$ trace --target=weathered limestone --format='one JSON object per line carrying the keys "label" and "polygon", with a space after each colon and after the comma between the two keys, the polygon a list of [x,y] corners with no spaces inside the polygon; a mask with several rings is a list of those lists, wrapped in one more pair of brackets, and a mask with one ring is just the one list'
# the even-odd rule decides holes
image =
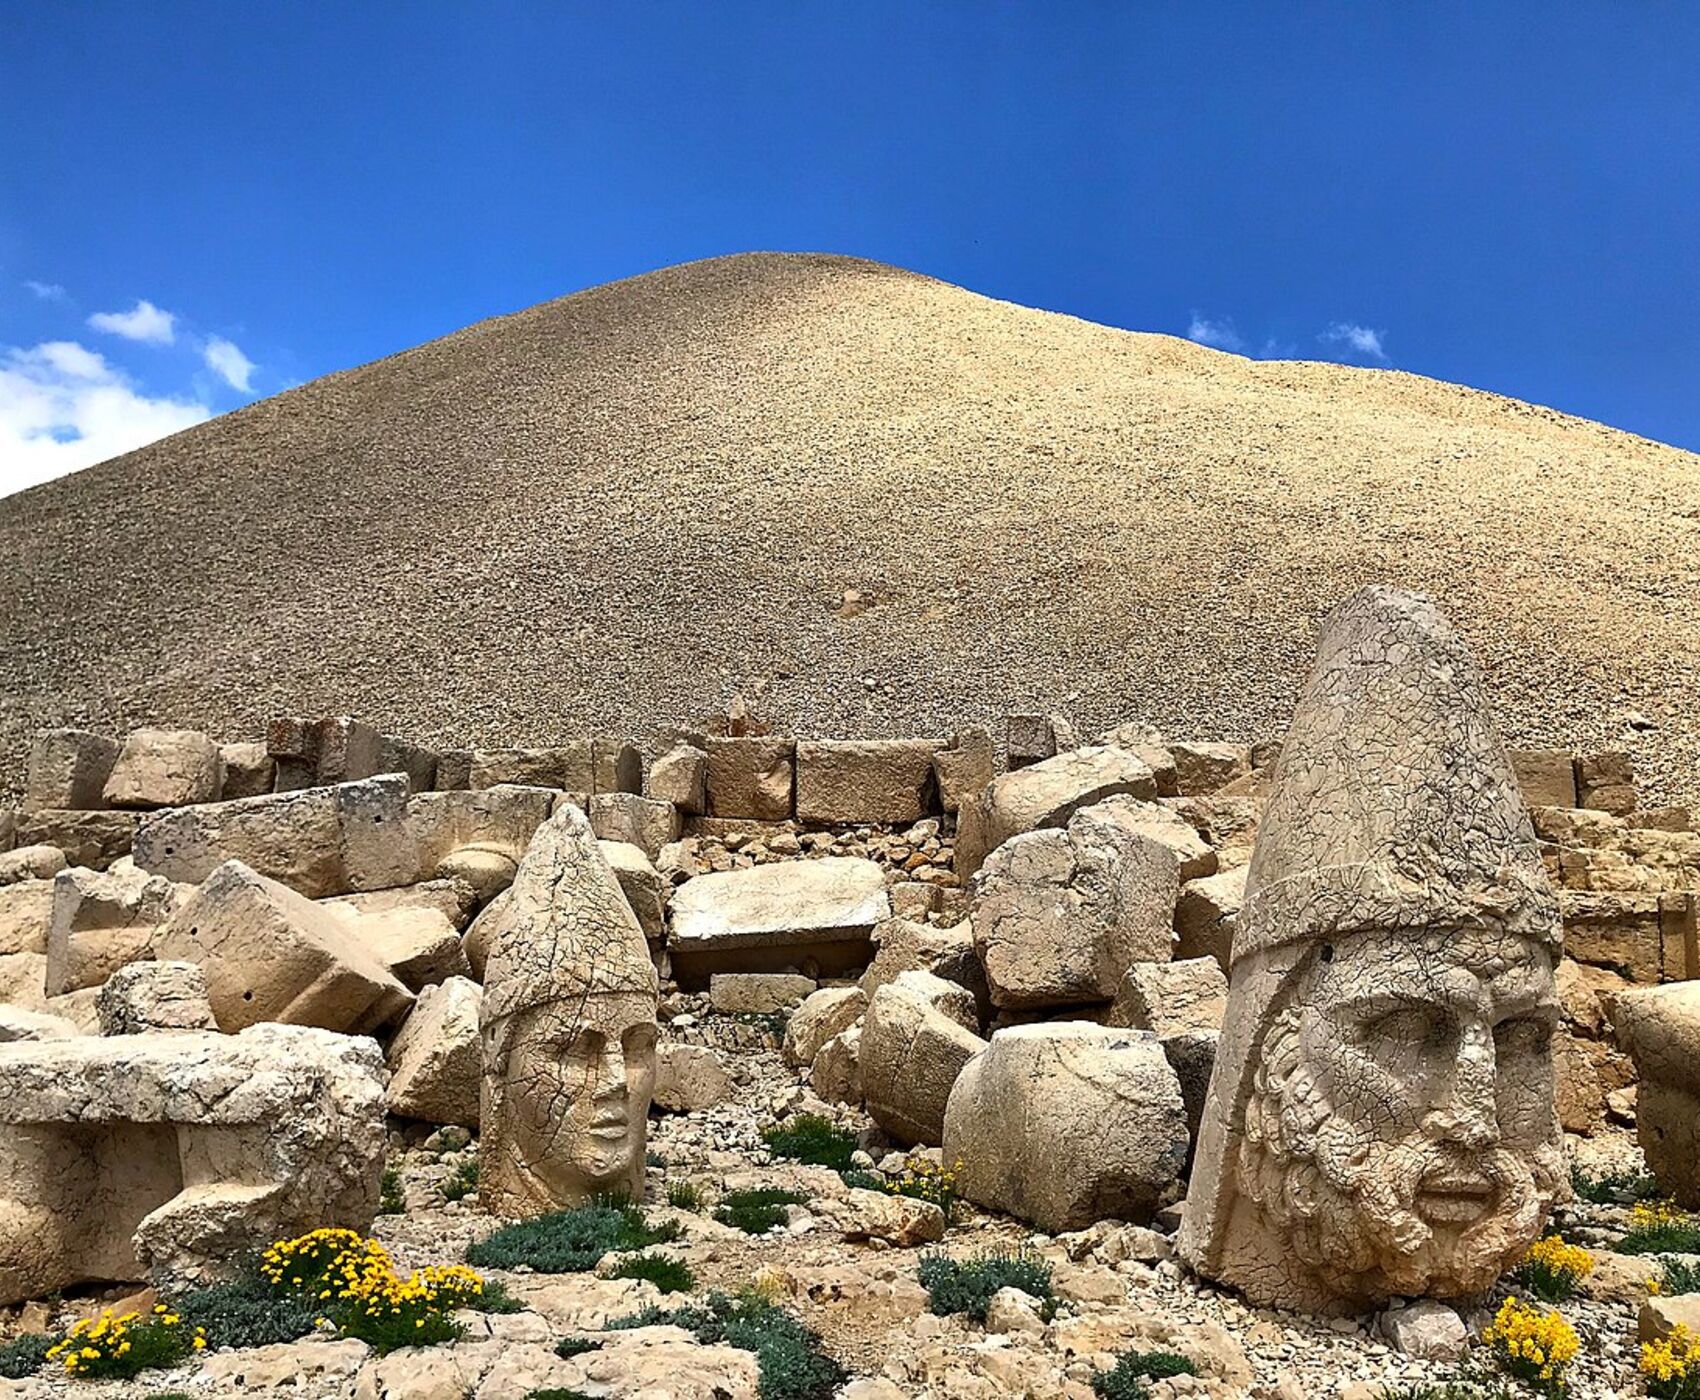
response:
{"label": "weathered limestone", "polygon": [[668,886],[644,851],[629,842],[602,839],[599,845],[649,943],[656,946],[664,939]]}
{"label": "weathered limestone", "polygon": [[1053,1022],[998,1030],[984,1051],[968,1062],[951,1091],[943,1125],[943,1159],[958,1163],[958,1188],[967,1199],[1031,1222],[1050,1234],[1082,1228],[1102,1219],[1121,1218],[1143,1223],[1180,1194],[1179,1177],[1189,1142],[1180,1085],[1160,1046],[1147,1034],[1081,1022]]}
{"label": "weathered limestone", "polygon": [[656,800],[671,803],[679,812],[690,815],[700,815],[706,811],[708,760],[706,752],[690,744],[680,743],[672,747],[651,765],[648,781],[648,795]]}
{"label": "weathered limestone", "polygon": [[725,973],[710,976],[709,996],[712,1009],[723,1014],[770,1015],[784,1013],[798,1006],[817,989],[815,980],[800,975],[781,973]]}
{"label": "weathered limestone", "polygon": [[1008,714],[1005,721],[1005,746],[1006,760],[1011,771],[1030,766],[1056,755],[1059,749],[1050,718],[1044,714]]}
{"label": "weathered limestone", "polygon": [[1187,959],[1207,956],[1215,958],[1223,970],[1228,969],[1233,932],[1244,900],[1247,867],[1239,866],[1181,885],[1175,909],[1175,926],[1177,937],[1176,958]]}
{"label": "weathered limestone", "polygon": [[717,737],[707,739],[706,807],[708,815],[766,821],[784,821],[791,817],[793,804],[795,742],[784,737]]}
{"label": "weathered limestone", "polygon": [[1095,742],[1101,746],[1119,748],[1135,754],[1150,767],[1160,797],[1173,797],[1179,794],[1178,778],[1174,756],[1158,731],[1148,724],[1138,721],[1127,721],[1103,733]]}
{"label": "weathered limestone", "polygon": [[1680,982],[1659,987],[1624,990],[1613,999],[1612,1018],[1618,1040],[1633,1058],[1640,1080],[1636,1108],[1637,1135],[1648,1165],[1662,1188],[1687,1209],[1700,1208],[1700,982]]}
{"label": "weathered limestone", "polygon": [[1680,979],[1690,976],[1687,966],[1691,926],[1691,896],[1650,893],[1623,893],[1563,890],[1559,896],[1568,953],[1579,962],[1613,969],[1634,982],[1654,986],[1667,975]]}
{"label": "weathered limestone", "polygon": [[987,1043],[976,1033],[972,1000],[962,988],[922,972],[908,972],[880,989],[869,1001],[859,1042],[860,1087],[869,1114],[897,1143],[938,1145],[942,1139],[946,1104],[959,1073]]}
{"label": "weathered limestone", "polygon": [[470,755],[468,785],[474,790],[504,785],[546,788],[588,795],[595,791],[595,763],[590,739],[579,739],[563,745],[545,748],[515,748],[475,751]]}
{"label": "weathered limestone", "polygon": [[17,848],[0,855],[0,886],[9,885],[25,880],[39,880],[50,879],[66,868],[67,862],[64,852],[56,846],[37,844]]}
{"label": "weathered limestone", "polygon": [[1556,907],[1522,797],[1492,722],[1479,672],[1462,642],[1428,600],[1380,586],[1355,593],[1325,622],[1318,655],[1273,776],[1234,940],[1228,1008],[1179,1240],[1180,1253],[1199,1274],[1237,1287],[1258,1304],[1334,1313],[1362,1312],[1396,1295],[1456,1297],[1486,1288],[1537,1239],[1564,1173],[1550,1045],[1559,1010],[1552,977],[1561,939]]}
{"label": "weathered limestone", "polygon": [[967,988],[972,994],[982,1022],[990,1016],[991,1002],[984,968],[975,946],[972,923],[966,922],[949,927],[940,927],[895,917],[878,924],[873,935],[878,951],[859,981],[863,993],[870,998],[905,971],[924,971]]}
{"label": "weathered limestone", "polygon": [[1574,756],[1570,751],[1512,749],[1507,752],[1520,790],[1528,807],[1577,808],[1578,802]]}
{"label": "weathered limestone", "polygon": [[808,996],[787,1021],[781,1050],[787,1062],[798,1068],[810,1067],[827,1041],[856,1023],[866,1008],[867,998],[860,986],[822,988]]}
{"label": "weathered limestone", "polygon": [[239,1254],[323,1225],[368,1229],[377,1204],[385,1154],[381,1062],[373,1042],[305,1028],[262,1025],[232,1036],[209,1033],[66,1038],[0,1047],[0,1304],[38,1296],[84,1281],[151,1281],[163,1293],[209,1282]]}
{"label": "weathered limestone", "polygon": [[381,773],[402,773],[407,776],[411,793],[430,791],[435,787],[438,758],[437,752],[429,748],[392,735],[381,735],[377,771]]}
{"label": "weathered limestone", "polygon": [[863,1099],[860,1065],[861,1026],[853,1025],[829,1038],[818,1051],[810,1068],[810,1086],[813,1092],[825,1102],[860,1106]]}
{"label": "weathered limestone", "polygon": [[642,791],[643,766],[641,751],[628,740],[611,736],[597,736],[591,740],[593,780],[589,793],[596,794],[629,793],[636,794]]}
{"label": "weathered limestone", "polygon": [[361,915],[380,914],[402,909],[427,909],[437,911],[458,930],[466,928],[477,909],[477,893],[472,886],[456,878],[446,876],[381,890],[349,893],[335,897],[334,902],[343,904]]}
{"label": "weathered limestone", "polygon": [[407,988],[415,993],[450,977],[466,977],[472,972],[459,934],[445,916],[435,908],[399,908],[365,915],[355,914],[347,926],[353,939],[365,947],[373,957]]}
{"label": "weathered limestone", "polygon": [[1225,1013],[1228,990],[1227,980],[1215,958],[1203,957],[1164,963],[1151,962],[1135,963],[1127,970],[1117,1004],[1122,1013],[1113,1023],[1153,1032],[1161,1042],[1174,1035],[1201,1030],[1220,1031]]}
{"label": "weathered limestone", "polygon": [[1178,889],[1178,865],[1172,846],[1148,834],[1137,802],[1116,797],[1073,814],[1065,830],[1047,829],[1016,834],[993,851],[971,885],[973,932],[995,1007],[1032,1008],[1106,1002],[1115,997],[1130,963],[1168,960],[1171,952],[1173,915]]}
{"label": "weathered limestone", "polygon": [[320,718],[280,717],[272,719],[267,726],[266,747],[276,766],[275,783],[278,792],[334,785],[372,777],[391,770],[384,768],[384,737],[374,728],[346,715]]}
{"label": "weathered limestone", "polygon": [[220,745],[218,757],[220,778],[219,791],[222,800],[233,800],[263,795],[274,790],[276,764],[263,742],[239,742]]}
{"label": "weathered limestone", "polygon": [[8,852],[14,848],[17,823],[17,812],[11,807],[0,807],[0,852]]}
{"label": "weathered limestone", "polygon": [[691,878],[673,893],[669,945],[675,978],[683,988],[701,988],[716,971],[782,971],[794,968],[816,978],[862,968],[869,959],[873,927],[890,915],[883,873],[876,863],[862,858],[830,857],[816,860],[774,863]]}
{"label": "weathered limestone", "polygon": [[104,787],[119,753],[119,745],[111,738],[75,729],[56,729],[36,734],[28,761],[24,806],[26,812],[45,809],[68,810],[89,810],[104,807]]}
{"label": "weathered limestone", "polygon": [[1575,766],[1579,806],[1620,815],[1632,812],[1637,804],[1631,755],[1619,750],[1580,755]]}
{"label": "weathered limestone", "polygon": [[479,1028],[483,991],[476,983],[459,975],[424,989],[391,1044],[387,1058],[390,1078],[386,1092],[387,1111],[396,1116],[439,1124],[458,1124],[476,1132],[479,1126],[482,1056]]}
{"label": "weathered limestone", "polygon": [[0,1002],[0,1044],[74,1037],[85,1033],[79,1026],[64,1017],[11,1004]]}
{"label": "weathered limestone", "polygon": [[116,808],[154,808],[212,802],[219,800],[219,746],[203,732],[185,730],[137,729],[128,735],[103,788],[104,805]]}
{"label": "weathered limestone", "polygon": [[225,862],[234,860],[309,897],[320,898],[357,890],[373,890],[412,883],[418,875],[418,853],[407,822],[407,781],[402,775],[386,775],[329,787],[304,789],[226,803],[166,809],[142,817],[135,837],[134,860],[139,868],[178,882],[199,883]]}
{"label": "weathered limestone", "polygon": [[546,787],[503,784],[476,790],[456,790],[414,794],[407,802],[407,823],[417,851],[417,878],[460,877],[472,884],[484,901],[510,882],[537,829],[548,820],[559,794]]}
{"label": "weathered limestone", "polygon": [[1176,858],[1178,879],[1183,883],[1209,877],[1218,871],[1217,853],[1208,845],[1195,827],[1169,807],[1161,804],[1117,798],[1113,799],[1121,824],[1161,842],[1172,850]]}
{"label": "weathered limestone", "polygon": [[537,832],[522,861],[488,954],[481,1022],[483,1054],[480,1191],[484,1208],[502,1216],[532,1216],[617,1189],[637,1200],[642,1192],[647,1118],[655,1078],[657,980],[644,937],[582,812],[570,804],[561,806]]}
{"label": "weathered limestone", "polygon": [[1213,793],[1251,772],[1251,752],[1248,744],[1172,742],[1167,746],[1175,767],[1177,793],[1182,796],[1205,795]]}
{"label": "weathered limestone", "polygon": [[70,865],[102,870],[131,853],[141,814],[133,811],[96,811],[41,809],[23,813],[18,820],[16,839],[18,845],[45,844],[54,846],[63,851]]}
{"label": "weathered limestone", "polygon": [[944,748],[942,741],[935,739],[902,740],[827,740],[799,741],[796,746],[796,814],[799,821],[827,824],[913,823],[941,809],[933,769],[933,757]]}
{"label": "weathered limestone", "polygon": [[680,812],[669,803],[645,798],[625,790],[594,795],[588,799],[587,814],[594,832],[601,840],[623,842],[637,847],[653,862],[663,847],[679,838],[682,828]]}
{"label": "weathered limestone", "polygon": [[52,918],[54,882],[50,880],[22,880],[0,887],[0,956],[15,954],[46,955]]}
{"label": "weathered limestone", "polygon": [[151,1032],[194,1032],[218,1030],[211,1006],[205,973],[197,963],[181,961],[133,962],[117,970],[100,988],[96,1001],[100,1033],[107,1036],[141,1034]]}
{"label": "weathered limestone", "polygon": [[946,746],[935,751],[932,757],[933,772],[941,806],[946,812],[955,813],[967,802],[978,797],[996,777],[996,748],[991,732],[983,726],[971,726],[954,735]]}
{"label": "weathered limestone", "polygon": [[183,901],[188,889],[135,868],[128,861],[105,873],[78,868],[61,871],[55,880],[52,913],[47,945],[46,993],[50,996],[101,985],[120,968],[151,955],[151,946],[156,928],[170,918]]}
{"label": "weathered limestone", "polygon": [[710,1048],[663,1041],[657,1048],[657,1063],[653,1099],[656,1107],[673,1112],[693,1112],[713,1107],[731,1098],[733,1093],[732,1081],[718,1055]]}
{"label": "weathered limestone", "polygon": [[206,974],[210,1000],[219,1028],[227,1033],[268,1021],[353,1033],[373,1031],[398,1018],[412,1004],[412,995],[362,943],[343,918],[238,862],[229,861],[217,868],[155,934],[151,943],[155,957],[198,962]]}

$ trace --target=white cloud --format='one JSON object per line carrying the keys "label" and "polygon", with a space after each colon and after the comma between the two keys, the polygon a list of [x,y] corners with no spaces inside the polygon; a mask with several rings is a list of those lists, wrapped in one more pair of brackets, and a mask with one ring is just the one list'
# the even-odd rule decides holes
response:
{"label": "white cloud", "polygon": [[251,392],[251,377],[257,367],[231,340],[215,336],[209,339],[203,348],[203,359],[207,366],[216,373],[231,387],[243,392]]}
{"label": "white cloud", "polygon": [[146,300],[140,300],[130,311],[95,313],[88,318],[88,325],[94,329],[144,343],[167,345],[173,343],[175,336],[175,316]]}
{"label": "white cloud", "polygon": [[28,278],[21,284],[39,299],[50,301],[64,301],[67,295],[65,288],[57,284],[46,283]]}
{"label": "white cloud", "polygon": [[0,347],[0,497],[105,460],[207,419],[211,409],[197,401],[147,396],[99,354],[75,342],[54,341],[28,348]]}
{"label": "white cloud", "polygon": [[1188,339],[1198,343],[1233,352],[1244,350],[1245,343],[1231,319],[1210,320],[1194,312],[1186,334]]}
{"label": "white cloud", "polygon": [[1387,358],[1383,344],[1384,332],[1353,323],[1335,322],[1317,338],[1324,343],[1341,345],[1350,352],[1361,357],[1382,360]]}

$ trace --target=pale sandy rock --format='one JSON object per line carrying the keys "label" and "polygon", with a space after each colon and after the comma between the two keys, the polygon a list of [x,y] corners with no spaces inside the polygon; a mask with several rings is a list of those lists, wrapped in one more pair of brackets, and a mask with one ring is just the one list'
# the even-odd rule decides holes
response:
{"label": "pale sandy rock", "polygon": [[1250,745],[1198,742],[1171,742],[1168,746],[1176,771],[1177,794],[1183,796],[1209,795],[1251,773]]}
{"label": "pale sandy rock", "polygon": [[472,789],[486,789],[502,785],[542,788],[589,794],[595,791],[595,775],[590,739],[581,739],[567,744],[544,748],[516,748],[474,751],[470,757],[468,782]]}
{"label": "pale sandy rock", "polygon": [[1578,804],[1574,754],[1568,750],[1544,750],[1510,749],[1508,755],[1520,790],[1527,806],[1533,809],[1538,807],[1575,808]]}
{"label": "pale sandy rock", "polygon": [[643,1280],[607,1279],[591,1274],[563,1275],[521,1275],[509,1279],[510,1292],[549,1323],[556,1333],[600,1331],[609,1322],[663,1301],[663,1296],[653,1284]]}
{"label": "pale sandy rock", "polygon": [[[538,828],[549,819],[558,794],[546,786],[503,784],[472,791],[456,790],[414,794],[407,802],[407,821],[417,846],[417,878],[454,874],[454,870],[441,868],[457,853],[467,848],[498,853],[516,867]],[[474,879],[481,898],[491,897],[488,882]]]}
{"label": "pale sandy rock", "polygon": [[1700,1293],[1670,1296],[1652,1296],[1644,1299],[1639,1310],[1637,1331],[1640,1342],[1651,1342],[1666,1339],[1679,1325],[1692,1336],[1700,1336]]}
{"label": "pale sandy rock", "polygon": [[1457,1361],[1463,1358],[1469,1347],[1468,1331],[1462,1317],[1453,1309],[1433,1300],[1419,1299],[1404,1305],[1391,1307],[1376,1317],[1376,1330],[1395,1351],[1421,1359],[1435,1361]]}
{"label": "pale sandy rock", "polygon": [[670,803],[643,797],[631,792],[618,791],[598,794],[589,798],[587,812],[593,832],[602,840],[636,845],[651,861],[658,856],[662,848],[680,837],[682,826],[679,810]]}
{"label": "pale sandy rock", "polygon": [[518,868],[518,857],[494,846],[470,845],[452,850],[432,867],[436,876],[465,886],[471,891],[475,904],[488,905],[511,885]]}
{"label": "pale sandy rock", "polygon": [[811,1208],[819,1218],[842,1233],[848,1243],[878,1238],[900,1248],[911,1248],[943,1239],[947,1223],[941,1208],[932,1202],[865,1189],[851,1189],[840,1199],[825,1199],[814,1202]]}
{"label": "pale sandy rock", "polygon": [[1584,754],[1577,759],[1575,771],[1579,806],[1621,815],[1635,810],[1637,799],[1632,757],[1625,751],[1604,751]]}
{"label": "pale sandy rock", "polygon": [[463,935],[462,943],[475,980],[483,981],[489,951],[507,918],[511,890],[505,889],[494,897],[479,913]]}
{"label": "pale sandy rock", "polygon": [[968,801],[983,793],[996,776],[996,745],[991,733],[985,726],[974,725],[957,732],[945,746],[936,750],[932,756],[934,778],[943,811],[955,813]]}
{"label": "pale sandy rock", "polygon": [[604,735],[592,738],[592,785],[586,791],[593,794],[641,793],[643,785],[643,763],[641,751],[636,744],[625,738]]}
{"label": "pale sandy rock", "polygon": [[810,1067],[809,1084],[814,1093],[826,1102],[861,1106],[863,1099],[860,1059],[862,1032],[860,1025],[852,1025],[832,1036],[822,1044]]}
{"label": "pale sandy rock", "polygon": [[1151,768],[1159,797],[1172,797],[1178,795],[1178,781],[1174,756],[1159,731],[1143,721],[1127,721],[1101,734],[1095,742],[1101,746],[1123,749],[1138,756]]}
{"label": "pale sandy rock", "polygon": [[1218,870],[1218,855],[1204,840],[1197,829],[1169,806],[1122,797],[1116,797],[1101,805],[1113,805],[1122,824],[1169,847],[1175,854],[1179,880],[1186,882],[1211,876]]}
{"label": "pale sandy rock", "polygon": [[0,886],[0,955],[27,953],[45,956],[51,927],[55,881],[47,879],[28,879]]}
{"label": "pale sandy rock", "polygon": [[788,1063],[798,1068],[807,1068],[812,1064],[826,1042],[857,1022],[865,1010],[868,999],[860,986],[822,988],[808,996],[787,1020],[781,1051]]}
{"label": "pale sandy rock", "polygon": [[630,842],[602,839],[599,844],[646,938],[653,946],[664,940],[668,886],[645,851]]}
{"label": "pale sandy rock", "polygon": [[1001,1335],[1042,1334],[1046,1325],[1039,1315],[1039,1300],[1013,1287],[1003,1287],[994,1294],[987,1306],[985,1322],[987,1332]]}
{"label": "pale sandy rock", "polygon": [[37,1011],[45,1010],[45,974],[46,958],[44,952],[21,951],[10,953],[0,953],[0,1004],[10,1004]]}
{"label": "pale sandy rock", "polygon": [[734,1093],[731,1079],[717,1052],[707,1047],[663,1042],[657,1046],[653,1101],[659,1108],[676,1112],[693,1112],[710,1108],[729,1100]]}
{"label": "pale sandy rock", "polygon": [[220,776],[218,745],[204,733],[188,730],[138,729],[128,735],[103,788],[104,807],[147,809],[218,801]]}
{"label": "pale sandy rock", "polygon": [[869,1001],[859,1042],[858,1057],[861,1091],[868,1113],[898,1144],[939,1144],[943,1136],[946,1104],[959,1073],[987,1042],[938,1005],[965,992],[923,972],[908,972],[880,989]]}
{"label": "pale sandy rock", "polygon": [[150,1280],[163,1292],[208,1282],[240,1253],[323,1225],[366,1230],[375,1212],[384,1160],[382,1065],[372,1041],[305,1028],[267,1025],[232,1036],[209,1033],[77,1038],[0,1046],[0,1292],[0,1301],[15,1301],[86,1281]]}
{"label": "pale sandy rock", "polygon": [[[1583,964],[1613,969],[1639,985],[1656,985],[1663,979],[1666,965],[1665,934],[1668,897],[1657,893],[1584,892],[1566,889],[1558,892],[1567,954]],[[1672,905],[1669,919],[1673,942],[1682,946],[1685,903],[1681,910]]]}
{"label": "pale sandy rock", "polygon": [[79,867],[62,871],[55,879],[47,949],[46,991],[50,996],[101,985],[120,968],[152,955],[152,944],[156,929],[170,918],[191,893],[191,887],[177,885],[159,875],[149,875],[125,860],[105,873]]}
{"label": "pale sandy rock", "polygon": [[275,763],[263,742],[238,742],[220,745],[218,755],[220,780],[219,791],[221,800],[234,800],[263,795],[274,791]]}
{"label": "pale sandy rock", "polygon": [[466,977],[454,976],[423,990],[391,1044],[387,1056],[390,1078],[386,1093],[387,1111],[396,1116],[440,1124],[458,1124],[474,1131],[478,1129],[482,1065],[479,1019],[483,990]]}
{"label": "pale sandy rock", "polygon": [[477,892],[465,881],[451,877],[441,877],[381,890],[353,892],[335,897],[336,901],[346,905],[360,915],[375,915],[402,909],[425,909],[437,911],[458,930],[464,930],[479,907]]}
{"label": "pale sandy rock", "polygon": [[876,926],[873,936],[878,951],[859,981],[863,992],[869,997],[905,971],[924,971],[967,988],[973,994],[982,1022],[989,1017],[991,1002],[984,967],[974,945],[973,926],[969,920],[946,928],[895,917]]}
{"label": "pale sandy rock", "polygon": [[250,1392],[300,1392],[306,1387],[347,1385],[372,1355],[372,1349],[363,1341],[311,1335],[298,1341],[203,1354],[200,1364],[200,1376],[206,1384]]}
{"label": "pale sandy rock", "polygon": [[16,839],[18,845],[47,844],[63,851],[70,865],[102,870],[131,853],[141,814],[133,811],[104,811],[42,809],[22,812],[18,820]]}
{"label": "pale sandy rock", "polygon": [[199,964],[185,961],[143,961],[120,967],[98,990],[96,1001],[101,1035],[111,1036],[161,1032],[217,1031],[205,975]]}
{"label": "pale sandy rock", "polygon": [[412,995],[362,943],[343,919],[284,885],[232,860],[218,867],[156,933],[151,944],[155,957],[197,962],[205,972],[212,1006],[220,1028],[228,1033],[266,1021],[315,1026],[353,1033],[375,1030],[397,1019],[412,1003]]}
{"label": "pale sandy rock", "polygon": [[804,1000],[816,991],[817,985],[812,979],[793,974],[779,973],[715,973],[710,978],[709,995],[712,1008],[724,1014],[750,1014],[763,1015],[787,1012],[801,1005]]}
{"label": "pale sandy rock", "polygon": [[1607,1248],[1592,1248],[1588,1251],[1595,1266],[1582,1282],[1582,1290],[1587,1297],[1637,1305],[1649,1296],[1648,1283],[1663,1274],[1663,1260],[1657,1256],[1621,1254]]}
{"label": "pale sandy rock", "polygon": [[1178,1034],[1200,1030],[1220,1030],[1226,1007],[1228,984],[1219,964],[1212,956],[1161,963],[1134,963],[1128,970],[1116,1005],[1121,1013],[1112,1023],[1154,1032],[1161,1041]]}
{"label": "pale sandy rock", "polygon": [[39,809],[88,810],[104,807],[104,787],[119,753],[119,743],[108,737],[72,728],[43,731],[35,736],[29,754],[24,800],[25,812]]}
{"label": "pale sandy rock", "polygon": [[972,1202],[1026,1219],[1050,1233],[1080,1228],[1107,1217],[1147,1222],[1158,1208],[1180,1195],[1179,1178],[1189,1141],[1179,1083],[1160,1046],[1150,1035],[1077,1021],[1013,1027],[996,1032],[984,1052],[968,1062],[951,1093],[943,1125],[944,1159],[960,1163],[957,1188]]}
{"label": "pale sandy rock", "polygon": [[901,740],[807,740],[796,743],[796,816],[799,821],[825,824],[912,823],[941,810],[933,768],[934,755],[943,749],[942,741],[931,739]]}
{"label": "pale sandy rock", "polygon": [[15,1005],[0,1002],[0,1044],[22,1041],[33,1041],[65,1038],[85,1034],[79,1026],[64,1017]]}
{"label": "pale sandy rock", "polygon": [[1555,1079],[1555,1104],[1561,1126],[1567,1132],[1589,1136],[1603,1125],[1605,1112],[1605,1089],[1596,1064],[1584,1045],[1561,1029],[1553,1037],[1552,1045]]}
{"label": "pale sandy rock", "polygon": [[996,778],[986,793],[985,846],[988,853],[1013,835],[1043,828],[1064,826],[1075,812],[1121,793],[1146,801],[1159,796],[1150,767],[1136,755],[1118,748],[1092,746],[1056,755]]}
{"label": "pale sandy rock", "polygon": [[1682,982],[1655,988],[1625,990],[1614,999],[1612,1017],[1617,1038],[1632,1057],[1640,1080],[1636,1104],[1637,1135],[1648,1165],[1663,1190],[1688,1209],[1700,1208],[1700,982]]}
{"label": "pale sandy rock", "polygon": [[793,805],[795,741],[780,737],[716,737],[707,739],[706,810],[709,815],[767,821],[783,821],[792,817]]}
{"label": "pale sandy rock", "polygon": [[655,760],[650,769],[647,786],[648,795],[656,800],[672,804],[679,812],[689,815],[702,815],[706,810],[706,793],[708,758],[704,751],[690,744],[679,743]]}
{"label": "pale sandy rock", "polygon": [[1620,991],[1632,984],[1604,969],[1587,969],[1567,956],[1561,960],[1555,970],[1555,984],[1565,1020],[1575,1034],[1587,1038],[1599,1038],[1609,1031],[1609,1020],[1600,995],[1601,987],[1598,977],[1609,978],[1615,985],[1611,990]]}
{"label": "pale sandy rock", "polygon": [[65,853],[55,845],[35,844],[10,850],[0,855],[0,886],[9,885],[25,880],[50,880],[67,865]]}
{"label": "pale sandy rock", "polygon": [[367,1361],[354,1381],[353,1400],[463,1400],[475,1393],[483,1376],[494,1365],[505,1345],[492,1340],[476,1339],[469,1330],[468,1337],[451,1347],[406,1348]]}
{"label": "pale sandy rock", "polygon": [[669,948],[676,977],[685,988],[702,987],[713,972],[798,970],[813,976],[862,969],[870,958],[872,930],[890,914],[883,871],[874,861],[853,857],[828,857],[816,860],[775,862],[746,869],[697,876],[678,887],[672,898]]}
{"label": "pale sandy rock", "polygon": [[[550,1349],[538,1347],[539,1358],[503,1355],[478,1391],[479,1400],[502,1400],[526,1394],[539,1378],[545,1386],[620,1400],[757,1400],[760,1370],[754,1353],[727,1345],[701,1345],[681,1327],[648,1327],[607,1333],[600,1348],[564,1361],[554,1357]],[[529,1349],[513,1347],[512,1352],[523,1353]]]}
{"label": "pale sandy rock", "polygon": [[438,909],[414,906],[366,914],[351,912],[345,923],[351,934],[398,981],[415,993],[453,977],[468,977],[472,970],[459,933]]}

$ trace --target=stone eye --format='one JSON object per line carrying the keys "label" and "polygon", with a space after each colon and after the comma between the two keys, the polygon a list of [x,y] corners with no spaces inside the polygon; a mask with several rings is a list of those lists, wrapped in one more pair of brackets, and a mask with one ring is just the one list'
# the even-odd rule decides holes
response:
{"label": "stone eye", "polygon": [[1382,1043],[1400,1047],[1413,1047],[1431,1045],[1447,1039],[1450,1033],[1450,1023],[1443,1014],[1418,1006],[1404,1006],[1387,1012],[1372,1019],[1365,1027],[1367,1037]]}

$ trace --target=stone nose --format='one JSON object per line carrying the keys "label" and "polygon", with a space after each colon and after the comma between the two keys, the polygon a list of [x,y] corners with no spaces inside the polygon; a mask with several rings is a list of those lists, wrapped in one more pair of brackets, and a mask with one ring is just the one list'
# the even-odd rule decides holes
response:
{"label": "stone nose", "polygon": [[1496,1095],[1497,1067],[1492,1029],[1483,1022],[1470,1022],[1463,1027],[1446,1097],[1430,1113],[1430,1129],[1441,1139],[1474,1149],[1488,1148],[1499,1140]]}
{"label": "stone nose", "polygon": [[623,1046],[618,1038],[610,1037],[605,1043],[599,1060],[597,1096],[623,1094],[627,1086],[627,1065]]}

